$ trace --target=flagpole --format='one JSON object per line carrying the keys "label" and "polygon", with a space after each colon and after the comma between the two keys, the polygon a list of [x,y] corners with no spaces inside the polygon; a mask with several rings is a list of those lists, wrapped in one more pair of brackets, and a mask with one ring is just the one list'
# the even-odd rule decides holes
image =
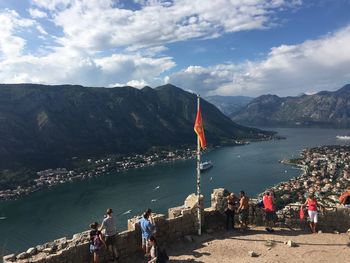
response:
{"label": "flagpole", "polygon": [[[201,193],[200,184],[200,164],[201,160],[200,147],[200,139],[198,133],[197,136],[197,199],[198,197],[197,206],[198,225],[198,234],[200,237],[201,233],[201,210],[200,197]],[[200,109],[200,95],[197,95],[197,111],[201,110]]]}

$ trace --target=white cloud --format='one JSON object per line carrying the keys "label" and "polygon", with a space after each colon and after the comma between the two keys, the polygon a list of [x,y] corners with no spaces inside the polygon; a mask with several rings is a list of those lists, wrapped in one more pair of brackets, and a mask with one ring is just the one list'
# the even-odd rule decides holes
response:
{"label": "white cloud", "polygon": [[36,28],[42,35],[48,35],[48,34],[43,28],[41,25],[37,25]]}
{"label": "white cloud", "polygon": [[209,94],[234,95],[242,94],[255,96],[260,94],[271,93],[281,95],[296,95],[303,92],[312,92],[327,89],[338,88],[345,84],[350,82],[350,75],[349,71],[350,65],[350,26],[343,28],[336,32],[315,40],[306,41],[298,45],[283,45],[272,48],[270,52],[264,60],[260,61],[249,61],[239,64],[223,64],[204,68],[197,66],[191,66],[186,69],[166,77],[166,81],[185,88],[193,90],[204,95]]}
{"label": "white cloud", "polygon": [[70,5],[70,4],[74,2],[74,0],[32,0],[33,3],[39,7],[48,9],[49,10],[63,9]]}
{"label": "white cloud", "polygon": [[175,64],[170,57],[154,58],[138,56],[138,55],[115,55],[97,58],[77,49],[57,48],[52,53],[40,57],[36,57],[32,55],[21,56],[10,60],[4,60],[0,62],[0,78],[3,82],[8,83],[29,82],[51,84],[59,84],[64,83],[79,84],[89,86],[111,86],[112,83],[121,82],[129,85],[134,84],[137,86],[144,83],[153,82],[155,77],[174,66]]}
{"label": "white cloud", "polygon": [[126,83],[122,84],[123,83],[116,83],[108,85],[108,87],[118,87],[129,86],[140,89],[146,86],[148,86],[147,82],[144,80],[131,80]]}
{"label": "white cloud", "polygon": [[12,57],[16,57],[21,55],[26,43],[25,39],[17,35],[18,31],[22,29],[28,28],[34,25],[34,21],[28,19],[24,19],[20,17],[18,13],[12,10],[4,9],[6,10],[0,10],[0,36],[1,34],[0,41],[0,58],[3,57],[7,58]]}
{"label": "white cloud", "polygon": [[[31,17],[37,19],[45,19],[45,28],[35,20],[21,18],[17,12],[8,10],[0,13],[0,33],[2,37],[0,41],[0,82],[36,82],[52,84],[65,83],[72,83],[95,86],[107,86],[116,83],[124,83],[140,87],[146,84],[153,85],[160,82],[161,74],[174,67],[175,63],[172,57],[162,55],[167,49],[166,45],[174,42],[197,38],[203,39],[217,37],[225,33],[269,27],[275,12],[281,8],[291,6],[288,0],[244,0],[240,1],[222,0],[211,1],[193,0],[176,0],[172,1],[154,0],[146,0],[136,1],[140,6],[140,10],[126,10],[120,1],[107,0],[32,0],[28,12]],[[33,37],[40,41],[36,49],[26,50],[26,42],[32,40]],[[31,38],[26,38],[17,33],[24,28],[33,29]],[[54,31],[55,35],[47,34]],[[206,85],[211,85],[209,80]]]}
{"label": "white cloud", "polygon": [[209,1],[197,0],[149,1],[135,1],[141,3],[141,9],[136,11],[120,8],[111,0],[82,0],[78,1],[68,0],[33,0],[34,4],[41,8],[45,8],[53,13],[54,23],[63,30],[64,36],[59,39],[60,44],[83,48],[87,51],[99,51],[107,48],[124,47],[135,50],[146,47],[162,46],[169,43],[196,38],[213,38],[228,32],[235,32],[245,30],[268,28],[274,11],[279,8],[292,5],[290,1],[280,0],[247,0],[237,1],[223,0]]}
{"label": "white cloud", "polygon": [[44,18],[48,17],[47,13],[44,12],[38,9],[31,8],[28,10],[31,17],[34,18]]}

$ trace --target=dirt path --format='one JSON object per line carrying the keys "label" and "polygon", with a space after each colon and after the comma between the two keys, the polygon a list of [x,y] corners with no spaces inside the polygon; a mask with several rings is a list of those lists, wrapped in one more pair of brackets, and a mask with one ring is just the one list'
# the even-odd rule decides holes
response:
{"label": "dirt path", "polygon": [[[206,234],[201,237],[194,237],[195,242],[180,242],[169,251],[170,258],[170,262],[220,263],[233,262],[237,263],[262,262],[299,262],[297,263],[305,262],[316,263],[329,262],[333,263],[342,262],[350,262],[350,236],[346,234],[332,234],[328,233],[316,234],[311,234],[303,232],[285,229],[276,229],[275,234],[268,234],[261,226],[250,230],[245,234],[238,233],[237,231]],[[289,247],[283,242],[291,240],[297,244],[297,247]],[[257,257],[251,257],[247,252],[253,251],[260,255]],[[268,244],[267,240],[274,240]]]}

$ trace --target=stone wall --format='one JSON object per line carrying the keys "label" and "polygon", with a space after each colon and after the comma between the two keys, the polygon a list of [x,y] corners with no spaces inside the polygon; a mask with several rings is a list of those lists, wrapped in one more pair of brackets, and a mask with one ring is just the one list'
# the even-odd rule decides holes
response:
{"label": "stone wall", "polygon": [[[347,232],[350,228],[350,208],[347,208],[339,206],[334,206],[332,207],[326,207],[325,210],[320,212],[318,216],[318,223],[317,228],[324,232]],[[302,220],[299,219],[300,204],[289,204],[283,209],[278,212],[279,222],[282,226],[286,226],[292,228],[305,229],[309,230],[309,225],[307,219],[307,213],[305,213],[305,218]]]}
{"label": "stone wall", "polygon": [[[41,245],[29,249],[25,252],[17,254],[9,255],[4,257],[4,262],[13,262],[22,263],[26,262],[47,263],[80,263],[91,262],[91,256],[89,253],[89,231],[73,235],[71,239],[63,238]],[[159,245],[165,247],[172,243],[185,239],[191,239],[191,235],[196,235],[197,231],[197,199],[196,195],[192,194],[185,199],[184,205],[177,207],[168,209],[168,216],[158,214],[154,216],[156,228],[156,235]],[[139,218],[136,217],[128,220],[128,230],[119,233],[117,237],[117,242],[118,250],[120,254],[121,262],[135,262],[134,257],[142,257],[141,244],[141,233],[139,223],[138,225]],[[203,231],[210,232],[216,230],[220,230],[225,228],[225,215],[224,210],[227,205],[225,197],[228,195],[228,191],[222,188],[214,189],[211,198],[211,206],[207,208],[203,208],[203,201],[201,201],[201,206],[203,210],[202,217]],[[340,208],[333,208],[320,217],[320,228],[324,231],[336,231],[345,232],[350,228],[350,209]],[[298,220],[298,210],[300,205],[292,205],[279,212],[279,224],[295,228],[307,228],[307,222]],[[250,207],[249,218],[250,224],[259,225],[263,225],[264,211],[256,206],[256,200],[250,200]],[[106,262],[108,254],[106,251],[101,251],[101,262]]]}

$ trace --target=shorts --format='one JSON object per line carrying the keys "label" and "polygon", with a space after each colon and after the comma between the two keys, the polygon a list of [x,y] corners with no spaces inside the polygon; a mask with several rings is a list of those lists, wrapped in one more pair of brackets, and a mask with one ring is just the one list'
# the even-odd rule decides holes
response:
{"label": "shorts", "polygon": [[267,221],[271,221],[275,222],[277,218],[276,212],[274,211],[268,211],[270,212],[266,212],[265,215],[265,220]]}
{"label": "shorts", "polygon": [[90,244],[90,253],[94,254],[92,253],[98,253],[100,251],[100,247],[97,247],[92,244]]}
{"label": "shorts", "polygon": [[144,247],[148,248],[149,246],[149,238],[146,238],[142,237],[142,247]]}
{"label": "shorts", "polygon": [[107,248],[109,246],[116,246],[116,234],[112,236],[106,236],[106,244]]}
{"label": "shorts", "polygon": [[308,213],[310,222],[315,223],[319,222],[318,221],[318,212],[316,211],[312,211],[308,210]]}
{"label": "shorts", "polygon": [[241,210],[239,213],[239,221],[244,222],[248,220],[249,213],[248,209],[243,209],[245,210]]}

